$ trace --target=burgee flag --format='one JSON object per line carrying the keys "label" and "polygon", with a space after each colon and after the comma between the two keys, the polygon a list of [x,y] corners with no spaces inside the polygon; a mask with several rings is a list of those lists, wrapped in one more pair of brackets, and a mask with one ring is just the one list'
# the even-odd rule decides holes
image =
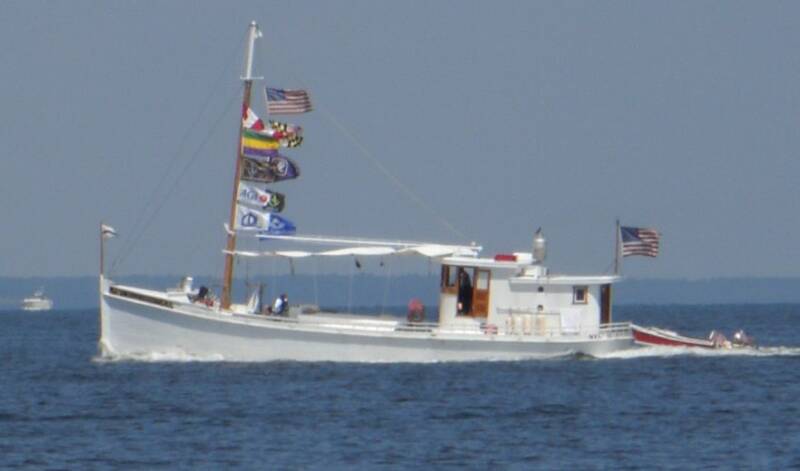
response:
{"label": "burgee flag", "polygon": [[246,129],[250,129],[258,131],[264,130],[265,128],[264,122],[247,106],[243,111],[243,125]]}

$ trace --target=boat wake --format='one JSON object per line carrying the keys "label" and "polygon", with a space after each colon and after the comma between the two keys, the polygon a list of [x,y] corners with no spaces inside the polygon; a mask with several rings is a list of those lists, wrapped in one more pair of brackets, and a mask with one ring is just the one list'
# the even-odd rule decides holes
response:
{"label": "boat wake", "polygon": [[177,363],[200,362],[218,362],[226,360],[223,356],[218,354],[205,356],[192,355],[187,353],[179,352],[172,352],[168,353],[162,352],[147,352],[128,354],[121,354],[105,352],[94,357],[92,361],[98,363],[134,362],[153,363]]}
{"label": "boat wake", "polygon": [[800,347],[776,346],[745,348],[723,349],[712,349],[693,347],[655,346],[648,346],[635,349],[625,350],[603,354],[596,355],[595,358],[600,359],[630,359],[656,357],[689,356],[716,357],[738,357],[745,356],[762,357],[785,356],[800,356]]}

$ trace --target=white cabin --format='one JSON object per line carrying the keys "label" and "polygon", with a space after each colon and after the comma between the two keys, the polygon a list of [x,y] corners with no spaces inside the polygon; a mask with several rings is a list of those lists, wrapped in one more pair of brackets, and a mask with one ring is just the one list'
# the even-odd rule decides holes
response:
{"label": "white cabin", "polygon": [[[461,257],[450,257],[442,259],[439,305],[439,323],[443,326],[479,324],[483,328],[517,335],[554,336],[581,334],[586,335],[597,334],[601,325],[612,323],[611,300],[611,284],[621,279],[615,275],[581,276],[554,275],[530,253],[499,254],[493,258]],[[466,277],[460,284],[461,277]]]}

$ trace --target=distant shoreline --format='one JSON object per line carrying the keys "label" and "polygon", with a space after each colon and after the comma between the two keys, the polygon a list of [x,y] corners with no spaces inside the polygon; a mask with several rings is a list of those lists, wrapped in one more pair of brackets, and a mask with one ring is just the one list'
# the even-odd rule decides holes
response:
{"label": "distant shoreline", "polygon": [[[734,277],[691,280],[685,279],[628,279],[615,286],[613,300],[615,305],[669,305],[790,304],[800,303],[800,277]],[[320,275],[315,278],[310,275],[283,275],[255,280],[265,284],[264,296],[273,296],[276,291],[288,291],[292,300],[319,303],[328,306],[376,307],[403,306],[413,297],[421,298],[427,305],[436,305],[438,293],[438,274],[424,275],[402,275],[389,279],[382,275],[358,274],[352,277],[342,275]],[[0,277],[0,310],[15,310],[22,299],[41,287],[55,303],[54,309],[77,309],[98,307],[97,278],[93,276],[75,277]],[[181,277],[177,275],[143,276],[134,275],[117,278],[119,282],[158,288],[175,286]],[[215,278],[200,276],[194,278],[196,287],[204,284],[217,291],[219,283]],[[235,296],[246,297],[243,280],[236,280]]]}

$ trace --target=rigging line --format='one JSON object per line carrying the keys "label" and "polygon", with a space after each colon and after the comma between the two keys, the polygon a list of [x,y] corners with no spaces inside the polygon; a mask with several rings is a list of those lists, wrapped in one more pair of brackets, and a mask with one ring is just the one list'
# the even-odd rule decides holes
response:
{"label": "rigging line", "polygon": [[319,272],[318,266],[318,262],[317,257],[313,259],[314,266],[313,281],[313,285],[315,305],[319,308],[318,291],[318,270]]}
{"label": "rigging line", "polygon": [[[199,112],[192,123],[188,127],[179,141],[178,151],[175,153],[173,158],[169,160],[167,167],[161,174],[161,176],[154,190],[149,193],[150,197],[134,221],[130,231],[131,235],[137,233],[146,215],[156,201],[158,196],[161,192],[174,166],[184,151],[189,140],[192,131],[199,123],[201,118],[206,112],[213,98],[218,95],[214,92],[221,87],[221,83],[228,74],[232,68],[233,59],[238,55],[237,52],[246,35],[235,43],[236,48],[231,51],[226,57],[232,58],[226,64],[213,84]],[[132,239],[128,239],[122,248],[122,252],[127,251]],[[117,264],[112,262],[112,269]]]}
{"label": "rigging line", "polygon": [[355,260],[355,256],[353,259],[353,263],[350,264],[349,280],[348,293],[348,302],[347,313],[352,313],[352,305],[353,283],[354,270]]}
{"label": "rigging line", "polygon": [[280,291],[277,288],[277,283],[276,270],[277,260],[271,260],[271,282],[270,295],[270,299],[273,300],[277,297],[277,293]]}
{"label": "rigging line", "polygon": [[[385,311],[387,303],[389,290],[391,281],[392,267],[392,263],[384,262],[385,274],[385,279],[384,294],[381,309],[381,314],[385,314]],[[390,257],[387,257],[387,261],[391,259]]]}
{"label": "rigging line", "polygon": [[437,210],[428,204],[398,178],[391,173],[380,161],[371,154],[364,144],[358,139],[324,107],[318,106],[318,110],[351,141],[351,143],[359,149],[362,155],[409,198],[413,202],[430,213],[439,222],[454,234],[464,240],[468,240],[467,236],[459,230],[445,218],[439,214]]}
{"label": "rigging line", "polygon": [[214,134],[213,130],[218,129],[222,119],[226,117],[230,109],[236,98],[237,89],[232,89],[226,105],[223,111],[212,126],[212,132],[208,133],[194,152],[192,157],[184,166],[168,192],[146,221],[143,227],[135,237],[128,250],[117,258],[112,265],[112,269],[123,262],[130,254],[135,246],[152,223],[161,210],[177,189],[180,182],[186,174],[188,170],[195,162],[202,153],[203,150]]}
{"label": "rigging line", "polygon": [[[398,178],[395,176],[376,158],[372,154],[360,140],[342,124],[338,121],[334,115],[323,106],[317,105],[314,107],[318,110],[352,142],[360,151],[362,155],[409,198],[413,202],[433,216],[438,222],[444,226],[455,235],[465,240],[470,240],[463,232],[459,230],[434,208],[428,204]],[[282,62],[288,65],[287,68],[290,76],[303,88],[307,88],[305,81],[298,76],[293,69],[290,62],[286,60],[284,55]],[[277,55],[281,55],[280,49],[276,48]],[[262,54],[266,53],[267,48],[262,48]],[[292,42],[283,41],[284,44]]]}

